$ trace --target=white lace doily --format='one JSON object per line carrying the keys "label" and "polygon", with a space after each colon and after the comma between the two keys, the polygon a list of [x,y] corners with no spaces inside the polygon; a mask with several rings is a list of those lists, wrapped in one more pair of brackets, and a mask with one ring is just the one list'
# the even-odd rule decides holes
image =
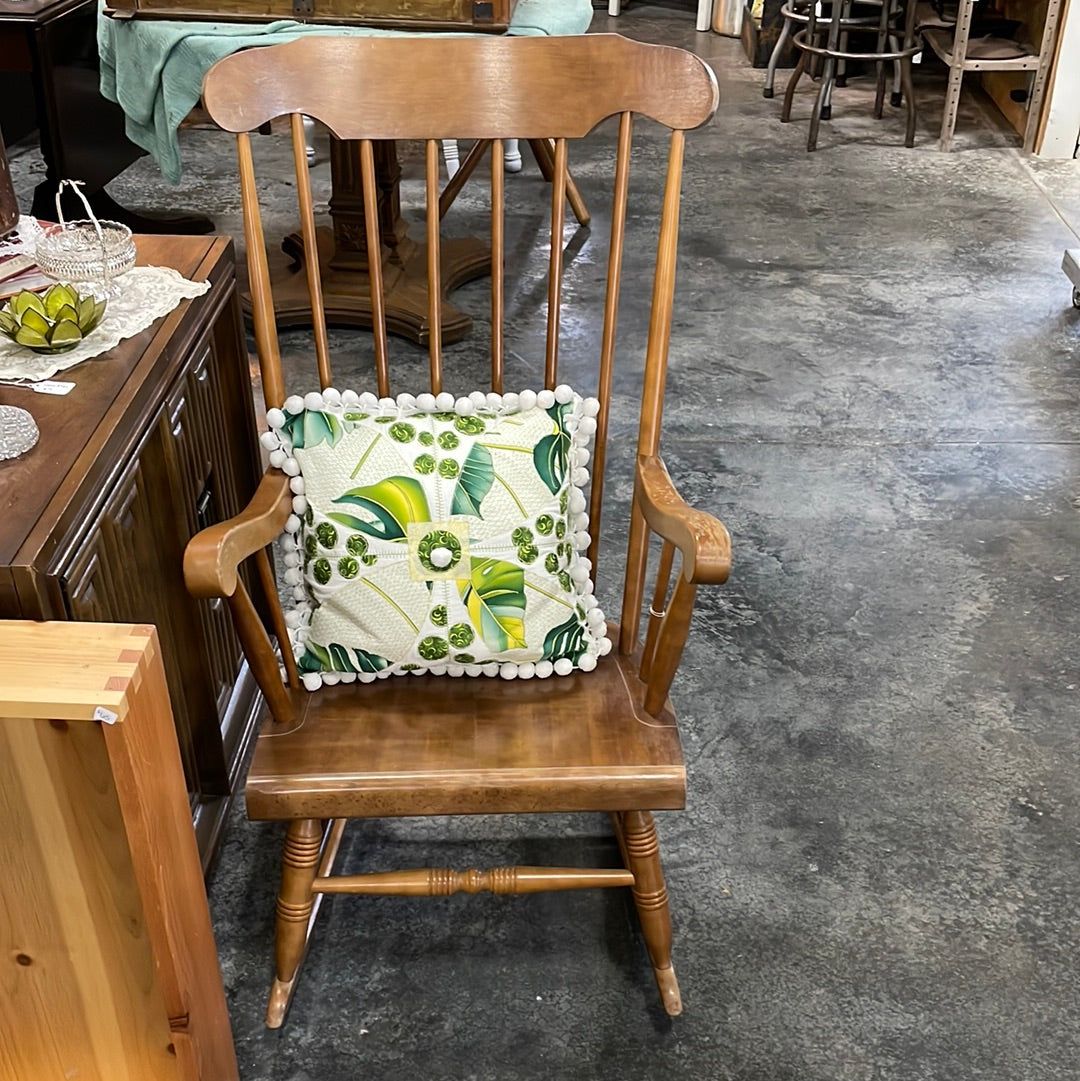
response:
{"label": "white lace doily", "polygon": [[110,299],[102,322],[79,345],[67,352],[56,354],[38,354],[4,337],[0,337],[0,379],[23,379],[35,381],[46,379],[83,361],[100,355],[115,347],[121,340],[134,336],[156,320],[172,311],[182,300],[195,298],[209,291],[210,282],[196,282],[183,278],[175,269],[162,267],[136,267],[114,281],[120,289],[120,296]]}

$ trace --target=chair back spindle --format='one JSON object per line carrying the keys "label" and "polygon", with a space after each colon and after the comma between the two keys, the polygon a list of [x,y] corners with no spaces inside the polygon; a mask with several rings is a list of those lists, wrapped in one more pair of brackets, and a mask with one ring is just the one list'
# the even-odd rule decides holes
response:
{"label": "chair back spindle", "polygon": [[504,187],[503,140],[495,138],[491,146],[491,345],[492,390],[497,393],[503,393],[504,363],[504,336],[503,331],[504,309],[504,276],[505,270]]}
{"label": "chair back spindle", "polygon": [[442,297],[439,195],[438,187],[440,142],[430,138],[426,141],[425,172],[429,317],[429,344],[431,393],[438,394],[442,388],[442,352],[441,348],[442,330]]}

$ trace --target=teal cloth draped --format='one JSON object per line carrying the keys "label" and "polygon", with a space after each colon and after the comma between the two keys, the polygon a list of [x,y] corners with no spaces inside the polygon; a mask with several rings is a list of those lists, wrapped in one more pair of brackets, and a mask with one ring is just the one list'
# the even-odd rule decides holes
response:
{"label": "teal cloth draped", "polygon": [[[177,184],[183,172],[177,133],[181,121],[199,101],[204,75],[217,61],[239,49],[281,43],[312,34],[327,35],[392,36],[413,32],[301,24],[288,19],[261,25],[145,19],[113,20],[99,13],[97,34],[101,68],[100,84],[103,95],[124,109],[127,136],[155,159],[168,182]],[[572,35],[584,33],[592,17],[591,0],[519,0],[508,33],[517,36]]]}

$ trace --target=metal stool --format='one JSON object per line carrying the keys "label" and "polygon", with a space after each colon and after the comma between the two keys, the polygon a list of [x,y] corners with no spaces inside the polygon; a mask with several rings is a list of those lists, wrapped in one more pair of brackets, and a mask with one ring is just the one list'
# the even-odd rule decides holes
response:
{"label": "metal stool", "polygon": [[[907,119],[905,146],[914,146],[915,112],[910,60],[923,46],[915,31],[915,2],[910,0],[904,9],[901,0],[857,0],[861,4],[880,8],[880,16],[851,16],[853,0],[836,0],[826,19],[820,15],[816,4],[803,0],[789,0],[782,12],[787,16],[787,7],[792,7],[792,17],[785,19],[785,34],[794,21],[805,21],[806,26],[791,38],[801,55],[787,87],[780,122],[789,122],[795,89],[811,58],[824,60],[820,85],[812,113],[807,145],[808,152],[816,149],[820,120],[830,118],[832,88],[837,79],[838,64],[851,60],[871,60],[877,63],[877,89],[873,116],[880,119],[882,115],[885,89],[885,62],[892,61],[897,69],[891,103],[898,106],[907,97]],[[876,32],[875,50],[852,51],[849,46],[849,35]],[[902,15],[904,19],[903,39],[901,43],[897,25]],[[796,10],[796,5],[805,6],[805,14]],[[824,36],[825,45],[818,43]]]}

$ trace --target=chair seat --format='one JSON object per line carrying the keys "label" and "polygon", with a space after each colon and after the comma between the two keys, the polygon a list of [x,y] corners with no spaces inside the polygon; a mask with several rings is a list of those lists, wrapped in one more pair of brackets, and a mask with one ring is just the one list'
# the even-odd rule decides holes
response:
{"label": "chair seat", "polygon": [[[685,770],[675,717],[668,702],[660,716],[649,716],[642,707],[643,684],[637,679],[635,661],[612,654],[602,658],[595,671],[545,679],[457,678],[426,675],[326,687],[314,693],[294,691],[295,720],[289,724],[264,723],[246,784],[247,811],[255,819],[370,817],[447,814],[679,809],[685,805]],[[371,713],[363,713],[364,698],[371,699]]]}

